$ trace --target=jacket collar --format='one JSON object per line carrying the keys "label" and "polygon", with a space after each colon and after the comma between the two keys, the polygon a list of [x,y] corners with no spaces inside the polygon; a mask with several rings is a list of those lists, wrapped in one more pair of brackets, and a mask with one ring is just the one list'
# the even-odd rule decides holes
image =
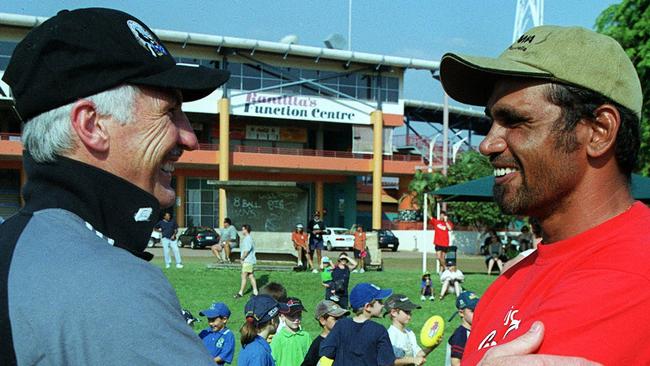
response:
{"label": "jacket collar", "polygon": [[147,261],[152,259],[153,255],[145,251],[152,229],[158,218],[160,209],[157,199],[152,195],[129,182],[117,176],[95,167],[75,160],[59,156],[54,163],[37,163],[28,152],[23,151],[23,163],[27,176],[27,182],[23,190],[23,196],[25,200],[25,210],[32,212],[49,208],[62,208],[77,215],[106,237],[115,246],[122,248]]}

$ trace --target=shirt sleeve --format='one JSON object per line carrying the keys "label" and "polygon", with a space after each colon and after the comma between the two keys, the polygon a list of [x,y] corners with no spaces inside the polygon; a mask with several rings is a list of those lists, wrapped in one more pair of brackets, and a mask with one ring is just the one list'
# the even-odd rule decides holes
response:
{"label": "shirt sleeve", "polygon": [[220,352],[217,356],[221,357],[224,361],[228,363],[232,363],[235,347],[235,338],[233,333],[230,331],[223,335],[224,342]]}
{"label": "shirt sleeve", "polygon": [[388,333],[386,329],[382,327],[380,335],[377,342],[377,364],[380,366],[392,366],[395,362],[395,356],[392,345]]}
{"label": "shirt sleeve", "polygon": [[319,349],[320,345],[318,341],[317,343],[318,338],[316,338],[311,344],[305,357],[301,365],[302,366],[316,366],[320,358],[319,355]]}
{"label": "shirt sleeve", "polygon": [[457,329],[449,338],[448,342],[451,348],[451,357],[453,358],[462,359],[464,351],[466,340],[462,335]]}
{"label": "shirt sleeve", "polygon": [[415,333],[411,330],[409,330],[408,333],[409,340],[412,346],[413,352],[414,350],[414,355],[417,355],[422,350],[417,341],[417,339]]}
{"label": "shirt sleeve", "polygon": [[[338,340],[340,336],[339,334],[341,326],[339,322],[337,322],[330,333],[326,338],[322,340],[319,352],[319,356],[324,356],[334,360],[336,352],[338,345]],[[392,355],[392,348],[391,353]]]}

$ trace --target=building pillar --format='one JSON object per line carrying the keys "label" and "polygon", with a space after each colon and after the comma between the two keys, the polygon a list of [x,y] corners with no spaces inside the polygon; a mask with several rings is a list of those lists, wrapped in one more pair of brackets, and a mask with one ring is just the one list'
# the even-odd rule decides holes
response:
{"label": "building pillar", "polygon": [[373,175],[372,198],[372,229],[381,229],[381,221],[382,217],[381,213],[382,205],[382,178],[383,156],[383,112],[380,110],[374,110],[370,116],[373,127],[373,154],[372,169]]}
{"label": "building pillar", "polygon": [[[229,181],[229,102],[229,98],[223,98],[219,100],[219,177],[219,181]],[[223,222],[227,215],[227,197],[225,188],[219,188],[219,227],[223,229]]]}
{"label": "building pillar", "polygon": [[321,214],[321,218],[324,219],[323,211],[324,205],[324,182],[322,181],[316,181],[315,184],[315,201],[316,211],[317,211]]}
{"label": "building pillar", "polygon": [[176,176],[176,222],[179,227],[185,227],[186,225],[185,209],[186,197],[186,176]]}

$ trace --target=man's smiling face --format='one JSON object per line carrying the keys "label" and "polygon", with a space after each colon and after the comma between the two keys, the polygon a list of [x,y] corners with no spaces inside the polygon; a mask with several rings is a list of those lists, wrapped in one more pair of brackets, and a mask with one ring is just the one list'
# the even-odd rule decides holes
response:
{"label": "man's smiling face", "polygon": [[490,131],[480,146],[481,153],[489,157],[494,169],[495,180],[494,191],[495,200],[504,213],[529,215],[546,211],[558,205],[577,184],[577,180],[581,175],[577,173],[584,167],[578,155],[581,150],[579,144],[568,150],[564,145],[567,140],[566,134],[574,134],[576,131],[560,132],[557,128],[557,121],[561,121],[562,115],[561,108],[548,101],[547,94],[550,84],[541,82],[510,79],[505,79],[497,83],[485,111],[493,120]]}

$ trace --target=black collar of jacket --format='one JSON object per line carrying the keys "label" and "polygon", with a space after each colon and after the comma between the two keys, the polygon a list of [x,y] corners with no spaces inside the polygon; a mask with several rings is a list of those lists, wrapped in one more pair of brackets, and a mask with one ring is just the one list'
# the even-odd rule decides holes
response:
{"label": "black collar of jacket", "polygon": [[23,196],[25,200],[25,210],[32,212],[49,208],[61,208],[76,214],[92,226],[94,230],[113,240],[115,246],[122,248],[147,261],[153,258],[152,254],[144,251],[159,214],[159,204],[156,198],[152,195],[122,178],[90,165],[58,155],[55,163],[37,163],[28,152],[23,151],[23,163],[27,176],[27,182],[23,190]]}

